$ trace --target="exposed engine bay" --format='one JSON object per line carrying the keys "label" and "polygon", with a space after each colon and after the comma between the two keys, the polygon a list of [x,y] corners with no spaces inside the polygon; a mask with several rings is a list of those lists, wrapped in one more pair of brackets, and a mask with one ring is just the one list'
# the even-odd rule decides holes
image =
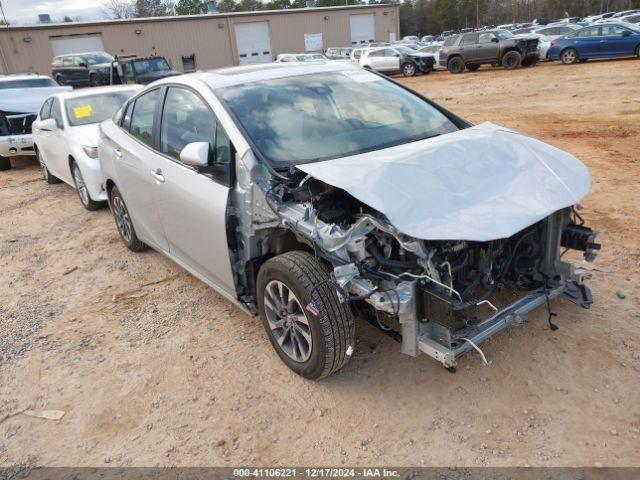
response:
{"label": "exposed engine bay", "polygon": [[508,238],[482,242],[461,240],[421,240],[405,235],[393,226],[385,216],[345,192],[298,171],[285,182],[275,181],[266,193],[266,200],[271,210],[279,217],[280,227],[285,227],[303,244],[333,267],[332,282],[343,302],[351,302],[364,319],[402,343],[402,352],[414,356],[421,352],[430,355],[448,368],[455,368],[457,358],[474,348],[486,360],[478,344],[509,325],[522,322],[528,311],[547,304],[550,325],[554,328],[550,301],[560,295],[587,309],[592,303],[590,291],[583,283],[585,275],[576,273],[573,265],[562,260],[563,251],[570,249],[582,251],[587,261],[593,261],[600,246],[595,241],[597,233],[585,226],[577,210],[572,207],[562,209]]}

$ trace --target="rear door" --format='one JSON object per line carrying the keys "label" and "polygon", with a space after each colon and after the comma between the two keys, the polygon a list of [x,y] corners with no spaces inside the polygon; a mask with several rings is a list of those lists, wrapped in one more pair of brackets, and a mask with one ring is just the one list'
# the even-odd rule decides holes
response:
{"label": "rear door", "polygon": [[497,60],[499,57],[499,44],[497,36],[491,32],[484,32],[477,34],[478,39],[478,43],[476,47],[477,54],[476,55],[475,60],[488,62]]}
{"label": "rear door", "polygon": [[574,46],[581,58],[592,58],[602,56],[601,47],[600,27],[594,27],[585,28],[577,32],[576,36],[574,37]]}
{"label": "rear door", "polygon": [[[471,63],[479,60],[482,48],[482,45],[478,43],[478,34],[473,33],[464,35],[460,42],[460,49],[466,62]],[[486,33],[482,35],[490,35]]]}
{"label": "rear door", "polygon": [[160,129],[159,154],[155,156],[154,167],[162,173],[163,181],[157,185],[158,204],[161,221],[168,240],[171,254],[191,270],[209,282],[214,284],[235,298],[235,285],[230,263],[226,229],[228,195],[230,188],[230,177],[226,179],[212,176],[207,168],[200,171],[181,162],[180,153],[187,144],[194,142],[207,142],[210,146],[210,164],[213,169],[217,166],[231,168],[233,147],[206,101],[193,90],[180,86],[170,86],[166,91]]}
{"label": "rear door", "polygon": [[69,165],[67,148],[64,136],[64,128],[65,128],[62,110],[63,106],[60,98],[54,97],[52,102],[50,116],[55,120],[57,127],[47,134],[45,157],[47,167],[53,175],[68,183],[72,183],[72,179]]}
{"label": "rear door", "polygon": [[123,116],[121,128],[115,132],[110,141],[111,154],[113,155],[116,174],[116,184],[122,195],[139,238],[159,250],[168,251],[168,243],[161,224],[157,206],[157,189],[158,183],[154,175],[157,167],[154,160],[156,155],[153,149],[154,141],[154,124],[161,97],[161,88],[158,87],[142,94],[129,104]]}

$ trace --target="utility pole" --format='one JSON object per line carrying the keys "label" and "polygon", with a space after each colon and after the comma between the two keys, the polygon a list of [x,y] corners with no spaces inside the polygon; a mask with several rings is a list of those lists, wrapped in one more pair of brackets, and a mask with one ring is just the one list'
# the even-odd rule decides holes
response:
{"label": "utility pole", "polygon": [[479,0],[476,0],[476,28],[479,28]]}

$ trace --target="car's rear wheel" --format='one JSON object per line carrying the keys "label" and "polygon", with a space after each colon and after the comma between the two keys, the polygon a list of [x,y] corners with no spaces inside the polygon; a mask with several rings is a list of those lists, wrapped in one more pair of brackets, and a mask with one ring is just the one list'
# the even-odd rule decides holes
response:
{"label": "car's rear wheel", "polygon": [[292,370],[303,377],[314,380],[323,378],[337,371],[345,365],[353,352],[355,332],[354,319],[348,303],[341,302],[335,289],[331,283],[328,267],[308,252],[294,251],[271,258],[260,269],[257,280],[257,296],[259,312],[269,339],[281,360]]}
{"label": "car's rear wheel", "polygon": [[103,202],[97,202],[91,199],[90,194],[87,187],[78,164],[74,161],[71,166],[71,171],[78,195],[82,204],[87,210],[92,211],[98,210],[104,206]]}
{"label": "car's rear wheel", "polygon": [[636,48],[635,53],[636,57],[640,59],[640,46],[639,44]]}
{"label": "car's rear wheel", "polygon": [[480,68],[480,64],[467,64],[466,67],[468,70],[473,72],[478,70]]}
{"label": "car's rear wheel", "polygon": [[50,173],[45,163],[39,150],[35,149],[36,156],[39,163],[44,180],[49,184],[53,184],[60,183],[60,179],[59,179]]}
{"label": "car's rear wheel", "polygon": [[403,64],[401,69],[403,76],[407,77],[411,77],[415,76],[416,72],[416,68],[415,65],[410,62],[408,62]]}
{"label": "car's rear wheel", "polygon": [[10,158],[8,157],[0,156],[0,171],[4,171],[9,170],[11,169],[11,165]]}
{"label": "car's rear wheel", "polygon": [[538,63],[539,59],[540,58],[525,58],[522,62],[522,66],[527,67],[532,67],[536,65]]}
{"label": "car's rear wheel", "polygon": [[134,252],[143,252],[147,247],[147,245],[140,241],[137,236],[126,205],[118,189],[114,185],[110,192],[110,202],[117,228],[123,242],[127,248]]}
{"label": "car's rear wheel", "polygon": [[450,72],[450,73],[454,74],[458,74],[463,72],[465,67],[465,65],[461,57],[454,57],[449,60],[447,65]]}
{"label": "car's rear wheel", "polygon": [[577,63],[579,60],[578,52],[574,49],[572,48],[568,48],[563,51],[560,56],[562,63],[568,65]]}
{"label": "car's rear wheel", "polygon": [[503,56],[502,60],[502,64],[506,70],[512,70],[516,69],[521,65],[522,59],[522,55],[517,51],[513,50],[508,52]]}

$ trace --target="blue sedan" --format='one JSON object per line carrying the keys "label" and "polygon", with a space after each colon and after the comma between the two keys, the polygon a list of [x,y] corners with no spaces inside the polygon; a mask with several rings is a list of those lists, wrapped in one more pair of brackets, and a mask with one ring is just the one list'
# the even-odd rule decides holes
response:
{"label": "blue sedan", "polygon": [[590,26],[576,31],[568,35],[551,41],[551,46],[548,51],[549,60],[560,60],[565,64],[572,64],[590,59],[631,56],[635,55],[640,58],[640,26],[633,24],[621,22],[608,23]]}

